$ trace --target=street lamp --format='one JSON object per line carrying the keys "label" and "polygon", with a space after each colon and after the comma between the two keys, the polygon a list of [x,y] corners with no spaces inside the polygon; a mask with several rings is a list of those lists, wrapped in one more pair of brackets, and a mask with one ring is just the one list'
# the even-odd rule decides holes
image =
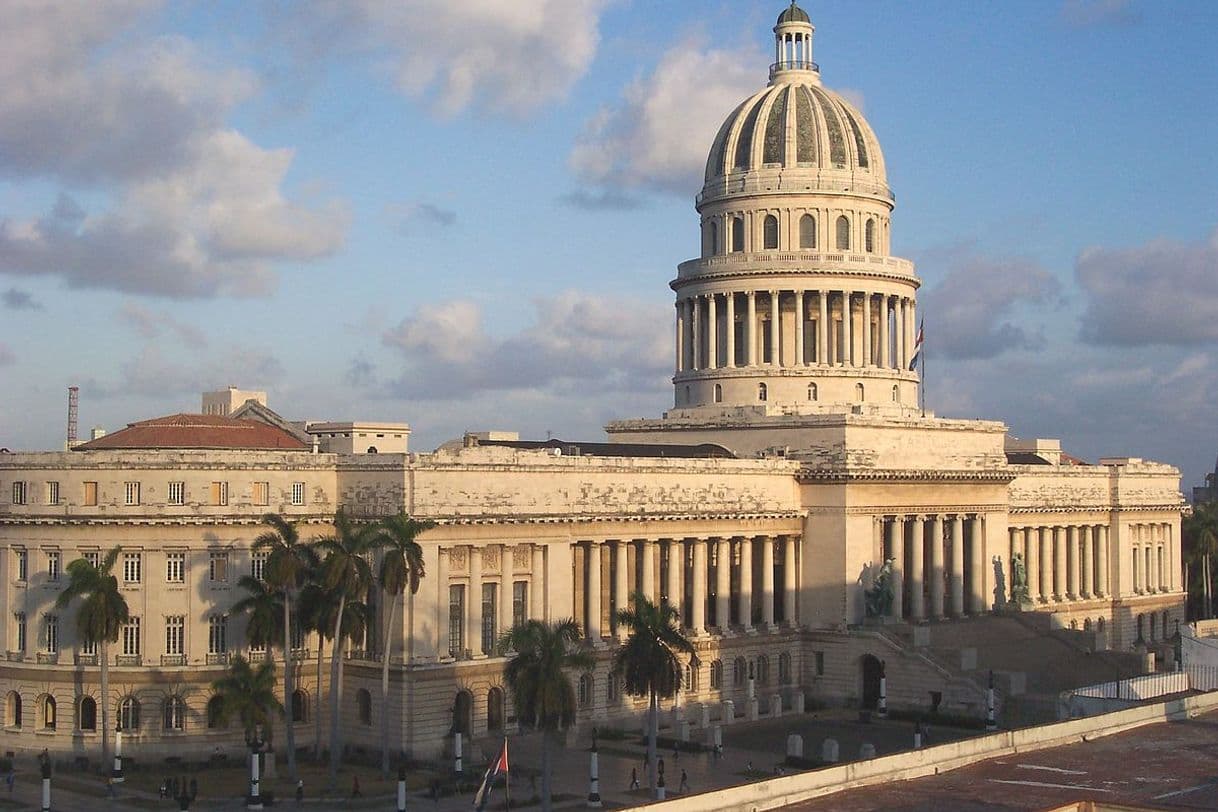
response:
{"label": "street lamp", "polygon": [[260,754],[264,743],[260,725],[255,725],[252,734],[247,729],[246,736],[246,743],[250,750],[250,790],[245,807],[249,810],[263,810],[263,805],[260,793]]}

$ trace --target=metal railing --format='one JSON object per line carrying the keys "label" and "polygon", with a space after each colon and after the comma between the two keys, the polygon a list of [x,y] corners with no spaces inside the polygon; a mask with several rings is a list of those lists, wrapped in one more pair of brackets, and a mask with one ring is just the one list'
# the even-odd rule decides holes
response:
{"label": "metal railing", "polygon": [[98,655],[95,653],[92,654],[80,653],[75,654],[75,664],[83,666],[94,666],[98,665]]}
{"label": "metal railing", "polygon": [[138,666],[142,665],[142,655],[136,654],[127,655],[123,654],[119,654],[115,656],[116,666]]}
{"label": "metal railing", "polygon": [[797,70],[806,70],[819,72],[819,65],[815,62],[811,60],[783,60],[783,61],[772,63],[769,69],[769,78],[772,80],[777,73],[782,71]]}
{"label": "metal railing", "polygon": [[36,655],[36,662],[40,664],[58,664],[59,660],[59,652],[38,652]]}
{"label": "metal railing", "polygon": [[228,665],[230,657],[230,652],[207,653],[206,664],[209,665]]}
{"label": "metal railing", "polygon": [[179,654],[164,654],[166,655],[161,655],[160,660],[162,666],[186,666],[186,659],[185,655]]}

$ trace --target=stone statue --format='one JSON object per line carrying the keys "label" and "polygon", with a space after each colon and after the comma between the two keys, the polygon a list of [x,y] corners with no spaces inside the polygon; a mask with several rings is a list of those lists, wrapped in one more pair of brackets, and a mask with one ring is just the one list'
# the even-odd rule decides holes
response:
{"label": "stone statue", "polygon": [[893,602],[893,559],[889,558],[884,563],[869,589],[864,591],[866,617],[884,617],[890,615]]}
{"label": "stone statue", "polygon": [[1011,563],[1012,571],[1010,594],[1011,602],[1018,606],[1024,606],[1030,602],[1026,567],[1021,553],[1017,552],[1012,555]]}

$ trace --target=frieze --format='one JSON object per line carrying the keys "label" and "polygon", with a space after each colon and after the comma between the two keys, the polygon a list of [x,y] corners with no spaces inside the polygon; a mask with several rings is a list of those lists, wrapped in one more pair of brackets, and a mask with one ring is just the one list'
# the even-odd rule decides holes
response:
{"label": "frieze", "polygon": [[532,551],[529,546],[521,545],[512,546],[513,570],[519,573],[531,571]]}
{"label": "frieze", "polygon": [[499,573],[501,562],[501,546],[495,545],[485,547],[481,548],[481,552],[482,568],[484,573]]}
{"label": "frieze", "polygon": [[464,546],[460,546],[449,549],[448,553],[449,561],[449,569],[451,574],[464,573],[468,572],[468,548]]}

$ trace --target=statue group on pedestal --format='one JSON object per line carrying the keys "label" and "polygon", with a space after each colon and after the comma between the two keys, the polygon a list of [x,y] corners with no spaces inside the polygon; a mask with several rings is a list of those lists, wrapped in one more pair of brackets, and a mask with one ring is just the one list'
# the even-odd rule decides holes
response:
{"label": "statue group on pedestal", "polygon": [[891,616],[893,601],[894,560],[890,558],[886,560],[873,581],[872,586],[864,591],[865,609],[867,618]]}

